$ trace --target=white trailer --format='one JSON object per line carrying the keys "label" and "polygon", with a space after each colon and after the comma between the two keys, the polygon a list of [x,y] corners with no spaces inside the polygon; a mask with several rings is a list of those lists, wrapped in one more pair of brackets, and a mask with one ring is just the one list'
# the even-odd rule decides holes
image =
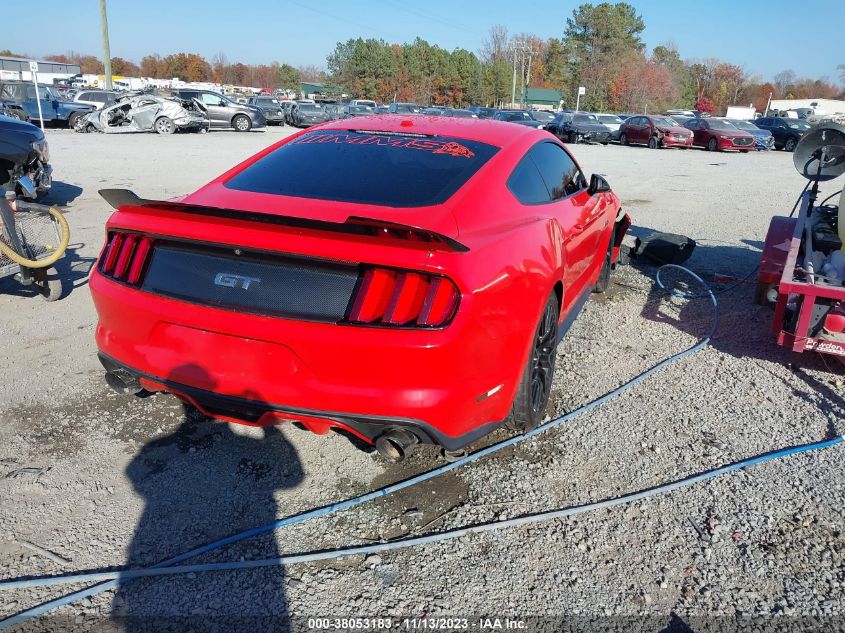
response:
{"label": "white trailer", "polygon": [[754,107],[750,106],[747,107],[743,106],[728,106],[726,114],[726,118],[745,120],[753,120],[756,116],[756,111]]}

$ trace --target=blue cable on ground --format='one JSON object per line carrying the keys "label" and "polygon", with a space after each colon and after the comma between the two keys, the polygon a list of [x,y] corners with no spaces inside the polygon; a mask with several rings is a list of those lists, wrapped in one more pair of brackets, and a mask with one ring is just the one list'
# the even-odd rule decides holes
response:
{"label": "blue cable on ground", "polygon": [[[676,265],[666,265],[657,270],[656,281],[657,285],[674,296],[688,299],[703,296],[686,294],[667,289],[661,279],[661,272],[668,268],[677,269],[689,275],[704,288],[713,305],[713,322],[709,334],[692,346],[667,358],[613,390],[573,411],[543,424],[530,431],[482,449],[455,461],[411,478],[353,498],[295,515],[221,539],[166,560],[149,569],[157,569],[169,567],[227,545],[264,533],[344,510],[407,488],[446,473],[498,451],[526,440],[594,409],[617,397],[666,367],[707,346],[717,329],[719,317],[718,302],[708,284],[698,275],[686,268]],[[114,579],[51,600],[16,614],[0,621],[0,631],[57,608],[117,587],[121,584],[121,579]]]}
{"label": "blue cable on ground", "polygon": [[268,559],[213,563],[172,567],[146,568],[122,571],[95,572],[72,575],[44,577],[16,581],[0,582],[0,590],[5,590],[107,580],[125,581],[138,578],[229,570],[240,570],[293,564],[379,553],[460,538],[469,534],[520,526],[531,523],[570,516],[642,500],[758,464],[795,454],[827,448],[843,442],[842,435],[832,439],[780,450],[748,459],[655,487],[614,498],[577,506],[524,515],[516,518],[469,526],[422,536],[372,545],[290,555]]}

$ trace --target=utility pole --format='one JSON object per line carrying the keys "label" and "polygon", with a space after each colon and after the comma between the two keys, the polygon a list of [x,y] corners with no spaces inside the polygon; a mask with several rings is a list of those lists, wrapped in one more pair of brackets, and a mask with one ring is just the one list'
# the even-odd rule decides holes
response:
{"label": "utility pole", "polygon": [[106,0],[99,0],[102,38],[104,57],[105,90],[112,90],[112,72],[110,52],[108,28],[106,5]]}
{"label": "utility pole", "polygon": [[526,72],[525,86],[523,90],[522,105],[524,109],[527,104],[527,88],[530,87],[531,68],[531,64],[534,54],[533,50],[529,47],[527,51],[528,55],[527,74]]}

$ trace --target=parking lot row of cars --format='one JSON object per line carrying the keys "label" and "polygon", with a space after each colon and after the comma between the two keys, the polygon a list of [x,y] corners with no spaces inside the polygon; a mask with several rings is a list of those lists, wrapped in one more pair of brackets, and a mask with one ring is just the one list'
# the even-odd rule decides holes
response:
{"label": "parking lot row of cars", "polygon": [[0,101],[8,115],[25,120],[36,119],[63,123],[80,131],[124,132],[147,131],[169,134],[179,130],[196,131],[231,128],[244,132],[269,125],[289,125],[305,127],[337,119],[379,113],[420,114],[470,118],[489,118],[547,130],[565,142],[618,143],[625,145],[643,145],[653,149],[700,147],[713,151],[734,150],[741,152],[774,149],[792,150],[811,125],[800,119],[764,117],[753,121],[672,113],[663,115],[601,113],[520,109],[500,109],[478,106],[461,109],[405,103],[378,104],[372,100],[358,99],[343,103],[318,103],[311,99],[291,100],[269,95],[238,99],[209,90],[179,89],[166,96],[140,92],[128,93],[80,89],[61,94],[52,86],[39,86],[38,100],[32,83],[20,81],[0,81]]}
{"label": "parking lot row of cars", "polygon": [[758,150],[782,149],[792,152],[805,132],[811,128],[810,124],[800,119],[773,117],[762,117],[752,121],[720,117],[675,115],[621,114],[563,111],[557,113],[531,110],[498,110],[490,108],[475,108],[481,118],[491,118],[536,127],[543,127],[563,141],[572,143],[587,142],[606,144],[616,142],[625,145],[643,145],[653,149],[675,147],[679,148],[700,147],[712,151],[736,150],[743,153]]}

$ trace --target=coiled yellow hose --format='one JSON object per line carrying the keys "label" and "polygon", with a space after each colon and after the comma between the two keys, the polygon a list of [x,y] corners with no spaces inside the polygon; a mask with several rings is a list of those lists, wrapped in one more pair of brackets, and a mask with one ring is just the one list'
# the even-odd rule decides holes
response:
{"label": "coiled yellow hose", "polygon": [[53,205],[49,210],[50,215],[55,219],[60,228],[60,239],[59,244],[53,253],[49,256],[43,259],[35,260],[28,259],[22,256],[0,239],[0,252],[14,262],[22,266],[35,269],[48,268],[58,261],[64,254],[69,242],[70,236],[70,230],[67,221],[60,211]]}

